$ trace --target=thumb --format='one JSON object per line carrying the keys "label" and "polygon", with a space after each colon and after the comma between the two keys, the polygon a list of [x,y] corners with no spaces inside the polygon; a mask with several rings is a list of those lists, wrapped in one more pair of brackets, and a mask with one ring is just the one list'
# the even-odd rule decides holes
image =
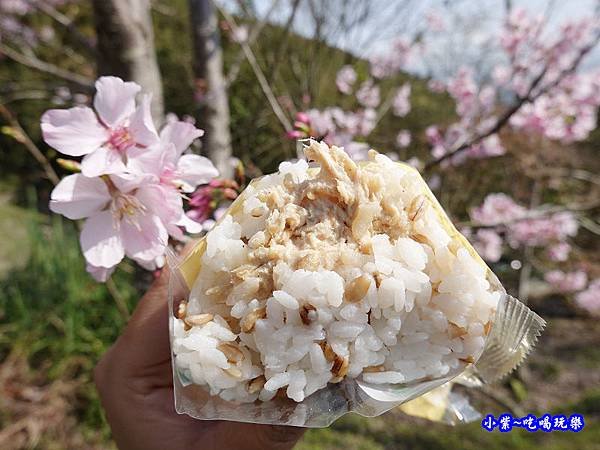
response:
{"label": "thumb", "polygon": [[[180,300],[185,289],[169,267],[165,267],[159,276],[140,300],[122,335],[117,342],[121,349],[127,352],[130,366],[142,368],[154,365],[170,358],[168,298],[169,294],[181,297],[173,300]],[[181,259],[192,250],[196,242],[192,241],[186,245],[181,254]]]}

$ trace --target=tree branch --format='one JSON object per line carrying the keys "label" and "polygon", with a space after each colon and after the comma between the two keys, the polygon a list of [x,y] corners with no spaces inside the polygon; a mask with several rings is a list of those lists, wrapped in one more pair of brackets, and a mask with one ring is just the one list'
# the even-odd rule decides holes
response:
{"label": "tree branch", "polygon": [[510,120],[512,116],[520,110],[522,106],[528,103],[532,103],[551,89],[555,87],[567,76],[575,71],[583,59],[599,42],[600,36],[598,34],[591,44],[583,48],[570,66],[562,71],[553,81],[544,86],[536,92],[535,91],[543,79],[547,72],[548,66],[544,67],[540,74],[533,80],[526,95],[518,97],[514,105],[508,108],[492,126],[486,131],[456,145],[454,149],[425,165],[424,171],[427,171],[444,161],[458,154],[479,143],[484,139],[499,132]]}
{"label": "tree branch", "polygon": [[[252,29],[246,43],[251,46],[256,40],[267,23],[271,15],[276,9],[280,2],[280,0],[273,0],[271,6],[262,19],[257,21],[255,25]],[[245,58],[245,54],[243,49],[241,49],[236,56],[226,77],[226,85],[229,86],[234,83],[238,76],[243,62]]]}
{"label": "tree branch", "polygon": [[95,47],[89,39],[79,31],[79,30],[74,24],[72,19],[63,14],[52,6],[43,2],[36,2],[35,7],[48,16],[60,25],[64,27],[73,38],[83,47],[93,54],[94,58],[98,55]]}
{"label": "tree branch", "polygon": [[270,70],[271,74],[271,81],[273,81],[278,73],[279,66],[284,59],[284,55],[287,49],[292,31],[293,27],[293,23],[295,19],[301,0],[293,0],[292,7],[289,15],[283,27],[284,35],[280,38],[278,44],[278,48],[274,52],[276,58],[272,67]]}
{"label": "tree branch", "polygon": [[18,63],[41,72],[55,76],[76,85],[85,91],[90,92],[93,88],[94,84],[93,80],[82,75],[77,74],[41,60],[34,56],[27,56],[19,52],[4,44],[0,43],[0,53],[12,60]]}
{"label": "tree branch", "polygon": [[[279,104],[261,68],[260,67],[252,50],[246,42],[242,42],[241,45],[245,55],[252,68],[259,83],[273,111],[286,132],[292,130],[292,125]],[[237,30],[237,25],[232,17],[225,9],[218,7],[221,13],[233,31]]]}
{"label": "tree branch", "polygon": [[55,186],[60,180],[47,158],[35,144],[27,134],[11,111],[2,104],[0,104],[0,114],[12,128],[13,132],[11,136],[25,147],[42,167],[47,177]]}

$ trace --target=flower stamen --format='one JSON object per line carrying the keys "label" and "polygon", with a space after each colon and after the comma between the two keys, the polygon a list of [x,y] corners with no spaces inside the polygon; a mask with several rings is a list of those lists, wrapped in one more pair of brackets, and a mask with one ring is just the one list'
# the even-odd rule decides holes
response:
{"label": "flower stamen", "polygon": [[122,153],[126,152],[131,147],[135,146],[135,142],[129,131],[126,127],[121,127],[114,130],[112,130],[108,143],[112,148]]}

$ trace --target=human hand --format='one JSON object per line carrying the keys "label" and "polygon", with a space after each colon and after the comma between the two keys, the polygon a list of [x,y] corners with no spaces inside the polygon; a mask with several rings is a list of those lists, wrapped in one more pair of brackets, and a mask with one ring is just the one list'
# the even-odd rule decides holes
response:
{"label": "human hand", "polygon": [[291,450],[304,431],[300,428],[219,421],[201,421],[176,413],[173,398],[173,385],[169,339],[167,291],[169,274],[165,269],[140,301],[123,333],[102,358],[95,369],[94,377],[114,438],[120,450],[192,450],[196,449],[211,450]]}

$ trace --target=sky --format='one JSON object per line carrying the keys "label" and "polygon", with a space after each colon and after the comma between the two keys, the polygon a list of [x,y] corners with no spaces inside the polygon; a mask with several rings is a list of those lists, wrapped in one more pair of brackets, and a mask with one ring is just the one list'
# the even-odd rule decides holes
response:
{"label": "sky", "polygon": [[[385,52],[393,38],[405,33],[409,34],[422,27],[424,22],[423,18],[427,11],[432,9],[443,13],[448,29],[452,30],[452,37],[443,36],[431,43],[434,55],[438,58],[440,70],[436,76],[441,78],[464,58],[469,61],[475,61],[483,55],[489,58],[488,49],[494,47],[493,37],[494,31],[499,29],[505,14],[505,0],[361,0],[374,8],[370,19],[366,20],[360,28],[348,33],[331,33],[329,43],[363,57],[376,53]],[[581,18],[592,13],[598,0],[512,0],[513,6],[523,6],[535,13],[547,14],[550,31],[564,21]],[[294,23],[294,29],[297,33],[310,37],[314,32],[314,22],[306,10],[300,10]],[[285,22],[289,14],[290,0],[280,0],[281,5],[271,15],[271,21],[280,24]],[[587,57],[585,68],[600,67],[600,47]],[[254,0],[258,15],[263,16],[270,9],[273,0]],[[325,0],[330,7],[337,8],[332,16],[339,16],[339,3],[346,0]],[[415,73],[423,73],[423,67],[414,66],[411,71]],[[403,2],[410,4],[401,11],[395,8]],[[450,16],[443,12],[448,10],[452,12]],[[448,9],[444,10],[444,4],[449,5]],[[234,4],[234,0],[223,0]]]}

